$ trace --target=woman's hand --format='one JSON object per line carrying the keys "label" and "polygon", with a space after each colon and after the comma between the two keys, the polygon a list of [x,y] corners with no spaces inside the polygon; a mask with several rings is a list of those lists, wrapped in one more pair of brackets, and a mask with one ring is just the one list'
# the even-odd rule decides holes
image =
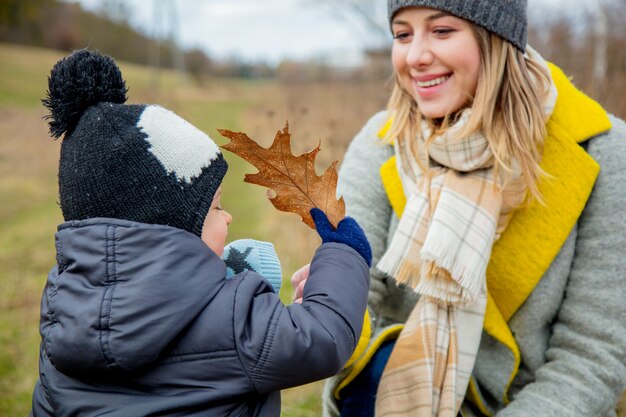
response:
{"label": "woman's hand", "polygon": [[294,273],[291,278],[290,281],[295,290],[294,295],[294,303],[301,303],[303,295],[303,290],[309,275],[310,263],[304,266]]}

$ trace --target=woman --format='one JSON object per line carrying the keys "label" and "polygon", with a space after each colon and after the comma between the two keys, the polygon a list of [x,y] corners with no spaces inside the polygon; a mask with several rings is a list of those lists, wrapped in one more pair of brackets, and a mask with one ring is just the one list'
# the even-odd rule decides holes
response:
{"label": "woman", "polygon": [[[339,190],[346,202],[348,214],[357,219],[367,233],[373,252],[369,306],[373,335],[366,349],[358,350],[355,361],[325,387],[325,415],[356,416],[392,415],[433,416],[615,416],[615,405],[626,381],[625,275],[626,219],[622,189],[626,181],[626,125],[577,90],[562,72],[527,46],[526,1],[442,0],[389,0],[389,17],[394,39],[392,53],[396,82],[387,110],[374,116],[352,142],[341,166]],[[297,273],[291,281],[301,290],[306,275]]]}

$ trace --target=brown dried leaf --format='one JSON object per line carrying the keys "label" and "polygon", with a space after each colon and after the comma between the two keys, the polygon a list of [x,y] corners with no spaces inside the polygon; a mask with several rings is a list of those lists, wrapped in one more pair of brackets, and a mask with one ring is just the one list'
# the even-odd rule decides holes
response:
{"label": "brown dried leaf", "polygon": [[316,156],[320,150],[320,146],[300,156],[296,156],[291,153],[289,127],[288,122],[282,131],[278,131],[270,148],[263,148],[244,133],[217,129],[224,136],[232,141],[222,146],[223,149],[229,150],[255,166],[260,171],[255,174],[246,174],[244,181],[250,183],[267,187],[275,193],[275,197],[268,196],[272,204],[280,211],[292,212],[301,216],[303,222],[312,228],[316,228],[310,214],[310,210],[315,207],[324,211],[332,224],[337,226],[338,222],[345,217],[345,206],[343,198],[336,200],[336,189],[338,177],[336,169],[337,161],[333,162],[320,177],[316,174],[314,166]]}

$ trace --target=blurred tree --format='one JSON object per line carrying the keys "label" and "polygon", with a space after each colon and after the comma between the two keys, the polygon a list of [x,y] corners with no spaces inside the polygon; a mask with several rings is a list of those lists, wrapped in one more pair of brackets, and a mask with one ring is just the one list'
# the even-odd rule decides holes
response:
{"label": "blurred tree", "polygon": [[608,50],[608,29],[607,6],[602,2],[598,2],[598,3],[594,10],[593,25],[594,49],[594,63],[592,75],[595,83],[602,82],[605,78],[607,73],[608,63],[607,48]]}
{"label": "blurred tree", "polygon": [[40,20],[40,13],[43,8],[50,8],[56,5],[56,0],[2,0],[0,3],[0,40],[17,43],[25,44],[42,43],[42,36]]}
{"label": "blurred tree", "polygon": [[363,33],[364,46],[370,49],[377,49],[389,47],[391,37],[387,15],[386,1],[376,0],[300,0],[305,5],[312,7],[317,7],[321,6],[330,10],[333,14],[337,14]]}
{"label": "blurred tree", "polygon": [[76,4],[65,4],[61,3],[54,6],[50,5],[42,8],[39,15],[40,28],[42,35],[43,46],[66,51],[73,50],[79,47],[82,36],[79,23],[81,8]]}
{"label": "blurred tree", "polygon": [[579,2],[583,6],[575,13],[544,13],[542,18],[531,19],[529,43],[535,47],[545,58],[560,66],[578,87],[595,99],[601,102],[608,111],[622,117],[626,117],[626,52],[626,0],[598,0],[594,1]]}
{"label": "blurred tree", "polygon": [[154,84],[158,86],[159,80],[159,73],[163,57],[163,52],[168,52],[170,65],[184,75],[186,71],[185,57],[182,50],[179,45],[179,23],[177,5],[174,0],[153,0],[153,29],[152,38],[154,42],[151,43],[149,53],[149,64],[154,68]]}
{"label": "blurred tree", "polygon": [[112,22],[121,23],[128,23],[128,17],[131,15],[132,11],[129,5],[123,0],[100,0],[99,14],[100,14],[109,18]]}
{"label": "blurred tree", "polygon": [[201,85],[205,83],[205,75],[209,73],[212,69],[213,64],[211,60],[202,50],[198,49],[192,49],[185,54],[185,59],[187,70],[197,83]]}

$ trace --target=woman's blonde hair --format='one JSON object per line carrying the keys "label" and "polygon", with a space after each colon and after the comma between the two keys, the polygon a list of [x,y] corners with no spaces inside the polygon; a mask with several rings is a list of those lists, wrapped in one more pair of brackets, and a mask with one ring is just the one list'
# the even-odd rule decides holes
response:
{"label": "woman's blonde hair", "polygon": [[[524,56],[521,51],[505,40],[481,27],[472,24],[481,52],[481,66],[475,97],[469,97],[472,113],[465,127],[461,130],[459,137],[465,137],[480,131],[486,138],[495,157],[495,176],[501,175],[506,180],[510,177],[512,161],[516,161],[524,182],[531,196],[541,201],[537,183],[543,172],[539,165],[543,150],[546,132],[543,104],[550,87],[550,76],[539,63]],[[438,123],[423,117],[414,98],[402,88],[396,76],[395,85],[387,106],[393,118],[392,124],[385,137],[388,142],[396,140],[401,142],[409,138],[415,138],[421,135],[420,125],[424,119],[431,125],[433,137],[424,139],[427,146],[434,137],[444,132],[454,121],[455,115],[448,115]],[[416,150],[422,154],[423,150]],[[422,158],[416,157],[418,162]]]}

